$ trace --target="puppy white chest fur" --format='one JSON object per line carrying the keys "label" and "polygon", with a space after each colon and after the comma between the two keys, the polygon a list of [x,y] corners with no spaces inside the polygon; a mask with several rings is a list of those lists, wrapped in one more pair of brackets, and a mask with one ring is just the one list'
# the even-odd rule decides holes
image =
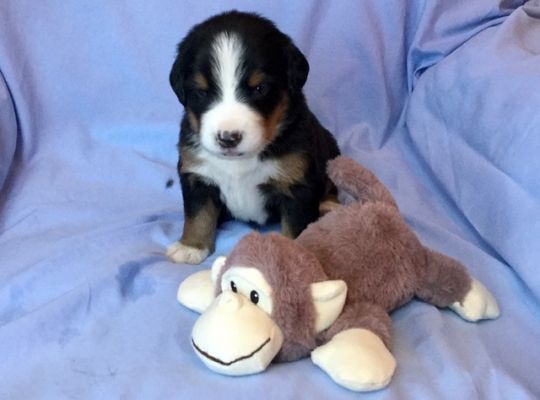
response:
{"label": "puppy white chest fur", "polygon": [[280,172],[277,163],[273,161],[260,161],[256,157],[245,159],[225,159],[214,156],[205,151],[201,151],[197,157],[203,162],[189,167],[189,171],[199,174],[211,183],[219,187],[221,194],[221,199],[235,218],[246,221],[251,221],[263,224],[267,221],[268,215],[265,209],[265,201],[258,185],[265,183],[270,179],[278,176]]}

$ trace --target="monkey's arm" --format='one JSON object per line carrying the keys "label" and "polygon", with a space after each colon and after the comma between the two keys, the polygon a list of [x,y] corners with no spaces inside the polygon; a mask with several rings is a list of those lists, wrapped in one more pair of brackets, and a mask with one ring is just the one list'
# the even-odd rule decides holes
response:
{"label": "monkey's arm", "polygon": [[216,294],[215,289],[216,281],[220,272],[226,261],[226,257],[220,256],[215,259],[212,265],[211,269],[202,270],[187,277],[180,285],[177,292],[177,300],[188,309],[201,313],[207,309],[214,299]]}
{"label": "monkey's arm", "polygon": [[183,281],[179,287],[177,294],[177,298],[180,303],[191,310],[200,313],[204,312],[214,299],[214,285],[211,276],[211,269],[205,269],[191,275]]}

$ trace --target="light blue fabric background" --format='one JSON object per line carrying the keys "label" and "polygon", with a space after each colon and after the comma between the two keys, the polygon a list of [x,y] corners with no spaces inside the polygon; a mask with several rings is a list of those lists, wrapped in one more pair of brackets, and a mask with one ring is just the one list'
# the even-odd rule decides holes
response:
{"label": "light blue fabric background", "polygon": [[[415,301],[393,313],[397,370],[390,387],[362,398],[437,399],[531,399],[540,397],[538,374],[540,326],[540,180],[540,2],[482,0],[304,1],[149,1],[2,0],[0,10],[0,399],[193,399],[235,398],[316,399],[359,398],[355,394],[339,387],[308,360],[271,366],[264,374],[234,379],[213,374],[199,362],[189,345],[190,330],[197,316],[181,307],[175,300],[177,286],[188,274],[210,265],[212,258],[199,267],[171,264],[163,255],[165,246],[179,237],[183,221],[180,190],[175,170],[178,126],[182,110],[167,82],[177,43],[192,25],[215,13],[232,8],[262,12],[293,38],[310,61],[311,71],[305,90],[311,109],[336,136],[344,152],[373,170],[389,186],[406,218],[425,244],[461,260],[497,297],[503,314],[499,320],[470,325],[452,313]],[[216,255],[226,254],[250,227],[233,221],[219,230]],[[172,178],[175,184],[167,190],[166,182]]]}

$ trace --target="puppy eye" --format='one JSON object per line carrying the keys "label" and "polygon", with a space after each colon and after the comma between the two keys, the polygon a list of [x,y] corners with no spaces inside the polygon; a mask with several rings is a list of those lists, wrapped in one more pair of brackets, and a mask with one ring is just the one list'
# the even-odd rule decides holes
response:
{"label": "puppy eye", "polygon": [[195,96],[199,99],[203,99],[207,96],[208,92],[206,90],[202,89],[198,89],[194,90],[194,92]]}
{"label": "puppy eye", "polygon": [[270,87],[268,84],[262,83],[258,85],[253,89],[254,94],[259,97],[265,96],[265,95],[269,93]]}
{"label": "puppy eye", "polygon": [[253,290],[250,293],[250,299],[253,304],[257,304],[259,301],[259,295],[257,291]]}
{"label": "puppy eye", "polygon": [[230,282],[231,290],[235,293],[237,293],[238,290],[236,284],[235,285],[234,281],[232,281]]}

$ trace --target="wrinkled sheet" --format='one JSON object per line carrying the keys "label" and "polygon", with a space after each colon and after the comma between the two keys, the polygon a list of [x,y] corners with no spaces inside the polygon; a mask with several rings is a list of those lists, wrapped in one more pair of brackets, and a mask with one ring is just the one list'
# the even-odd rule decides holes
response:
{"label": "wrinkled sheet", "polygon": [[181,307],[175,300],[177,285],[189,274],[209,266],[216,255],[226,254],[251,227],[234,221],[219,229],[216,253],[201,266],[174,265],[163,256],[165,246],[179,237],[183,220],[180,190],[175,171],[178,124],[182,111],[168,85],[168,75],[176,44],[192,25],[217,12],[233,8],[262,12],[291,36],[310,60],[311,70],[305,90],[311,108],[337,138],[344,152],[373,170],[393,192],[406,219],[425,244],[461,260],[496,295],[503,315],[497,321],[469,324],[450,312],[415,301],[392,313],[395,332],[393,351],[399,365],[390,387],[364,398],[437,399],[530,399],[540,397],[538,374],[540,323],[540,259],[539,150],[540,141],[540,2],[480,0],[442,1],[230,1],[59,1],[3,0],[0,9],[0,399],[76,398],[81,399],[255,398],[312,399],[359,398],[356,394],[339,387],[308,360],[276,365],[255,376],[232,378],[213,374],[200,363],[189,345],[190,330],[197,316]]}

